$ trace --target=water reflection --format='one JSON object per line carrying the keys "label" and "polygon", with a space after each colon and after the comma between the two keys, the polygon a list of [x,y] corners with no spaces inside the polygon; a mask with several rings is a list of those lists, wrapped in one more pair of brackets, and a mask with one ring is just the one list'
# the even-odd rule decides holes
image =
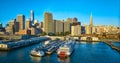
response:
{"label": "water reflection", "polygon": [[80,47],[90,49],[95,47],[100,43],[98,42],[81,42],[78,44],[76,45],[81,45],[76,47]]}
{"label": "water reflection", "polygon": [[97,44],[100,42],[79,42],[82,44],[94,44],[92,45]]}
{"label": "water reflection", "polygon": [[47,55],[46,58],[47,58],[46,61],[48,63],[50,63],[50,59],[51,59],[49,55]]}
{"label": "water reflection", "polygon": [[41,44],[35,44],[37,45],[30,46],[23,48],[17,49],[12,51],[8,51],[4,52],[5,51],[0,51],[0,63],[120,63],[120,53],[118,53],[118,52],[114,50],[106,44],[102,42],[77,42],[75,46],[75,49],[70,57],[63,59],[58,58],[57,54],[55,51],[54,53],[50,55],[46,55],[42,57],[36,57],[29,55],[30,51],[34,48],[35,48]]}
{"label": "water reflection", "polygon": [[59,58],[58,56],[58,61],[61,63],[70,63],[70,57],[64,58]]}
{"label": "water reflection", "polygon": [[88,42],[79,42],[82,44],[86,44]]}
{"label": "water reflection", "polygon": [[8,52],[6,51],[0,51],[0,56],[7,56],[8,54]]}
{"label": "water reflection", "polygon": [[33,61],[40,62],[42,57],[35,57],[30,55],[31,60]]}
{"label": "water reflection", "polygon": [[98,42],[92,42],[93,46],[95,44],[98,44]]}

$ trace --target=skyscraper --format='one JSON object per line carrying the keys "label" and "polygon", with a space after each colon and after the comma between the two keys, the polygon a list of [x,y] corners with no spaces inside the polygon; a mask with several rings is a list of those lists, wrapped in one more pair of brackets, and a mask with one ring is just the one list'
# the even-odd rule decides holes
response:
{"label": "skyscraper", "polygon": [[10,34],[15,34],[16,31],[17,33],[19,29],[18,26],[19,28],[19,23],[15,21],[17,20],[15,19],[13,19],[9,22],[9,26],[6,27],[6,32],[8,32]]}
{"label": "skyscraper", "polygon": [[81,23],[79,22],[75,22],[70,25],[72,25],[71,28],[71,35],[73,36],[77,36],[81,35]]}
{"label": "skyscraper", "polygon": [[73,23],[73,18],[67,18],[67,21],[64,21],[64,33],[69,32],[71,33],[71,23]]}
{"label": "skyscraper", "polygon": [[59,33],[63,32],[63,21],[59,20],[54,20],[55,28],[54,27],[56,35],[57,34],[61,34]]}
{"label": "skyscraper", "polygon": [[0,28],[2,28],[2,23],[0,23]]}
{"label": "skyscraper", "polygon": [[91,12],[90,19],[90,26],[93,26],[93,21],[92,14]]}
{"label": "skyscraper", "polygon": [[92,14],[91,12],[90,19],[90,23],[89,27],[90,31],[90,34],[92,34],[93,22]]}
{"label": "skyscraper", "polygon": [[26,23],[26,29],[27,29],[31,28],[31,24],[32,24],[29,18],[28,20],[27,18]]}
{"label": "skyscraper", "polygon": [[15,32],[18,32],[19,30],[19,22],[15,21],[14,28],[15,28]]}
{"label": "skyscraper", "polygon": [[17,20],[19,23],[19,31],[22,30],[26,29],[25,28],[25,16],[21,14],[17,16]]}
{"label": "skyscraper", "polygon": [[34,11],[32,9],[30,12],[30,19],[32,23],[33,25],[34,23]]}
{"label": "skyscraper", "polygon": [[89,25],[85,25],[85,34],[90,34],[90,26]]}
{"label": "skyscraper", "polygon": [[53,17],[51,13],[45,12],[44,15],[44,23],[43,24],[44,30],[47,34],[50,33],[54,33],[54,24]]}
{"label": "skyscraper", "polygon": [[70,28],[70,22],[66,21],[64,23],[64,34],[66,32],[70,32],[71,31]]}

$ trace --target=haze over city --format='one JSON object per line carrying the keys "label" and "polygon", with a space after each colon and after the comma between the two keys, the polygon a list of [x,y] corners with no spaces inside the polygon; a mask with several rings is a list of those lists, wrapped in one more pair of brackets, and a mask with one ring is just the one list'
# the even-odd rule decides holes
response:
{"label": "haze over city", "polygon": [[16,18],[18,14],[24,14],[26,18],[30,18],[30,10],[34,10],[35,15],[35,19],[40,20],[38,21],[43,21],[44,12],[49,12],[53,14],[53,18],[59,20],[64,20],[62,19],[66,20],[68,18],[72,18],[77,17],[79,22],[80,21],[83,24],[89,24],[90,14],[92,12],[94,25],[112,25],[119,26],[120,20],[119,14],[120,14],[119,12],[120,10],[119,6],[120,2],[119,0],[111,0],[107,1],[103,0],[59,0],[61,1],[57,0],[28,0],[30,1],[26,0],[0,0],[1,4],[0,5],[0,23],[1,23],[5,26],[11,19],[15,19]]}

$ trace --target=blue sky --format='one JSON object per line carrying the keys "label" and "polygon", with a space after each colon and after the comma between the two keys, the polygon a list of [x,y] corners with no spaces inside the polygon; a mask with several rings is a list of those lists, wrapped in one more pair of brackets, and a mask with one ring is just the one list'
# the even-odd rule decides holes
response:
{"label": "blue sky", "polygon": [[7,24],[10,20],[16,18],[17,15],[20,14],[24,14],[26,17],[27,20],[30,16],[30,10],[34,10],[35,15],[35,19],[40,20],[38,21],[43,21],[44,13],[45,12],[51,12],[53,14],[53,18],[55,19],[62,20],[64,19],[77,17],[79,21],[83,24],[85,24],[83,23],[89,24],[90,15],[91,11],[93,16],[93,21],[94,25],[114,25],[119,26],[120,20],[120,0],[0,0],[0,22],[4,24],[3,25]]}

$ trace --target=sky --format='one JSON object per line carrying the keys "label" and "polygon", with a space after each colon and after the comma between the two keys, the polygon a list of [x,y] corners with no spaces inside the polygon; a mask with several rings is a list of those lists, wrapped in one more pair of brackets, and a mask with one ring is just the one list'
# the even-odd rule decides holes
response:
{"label": "sky", "polygon": [[74,18],[74,17],[78,18],[78,22],[79,20],[82,24],[87,24],[88,26],[90,19],[90,15],[92,12],[93,20],[93,24],[96,25],[111,25],[120,26],[120,0],[0,0],[0,23],[1,23],[5,26],[11,19],[15,19],[16,18],[18,14],[24,14],[26,19],[30,18],[30,10],[34,10],[34,13],[35,19],[39,20],[39,22],[44,21],[44,12],[48,12],[52,13],[53,17],[53,19],[62,20],[64,19],[65,20],[68,18]]}

